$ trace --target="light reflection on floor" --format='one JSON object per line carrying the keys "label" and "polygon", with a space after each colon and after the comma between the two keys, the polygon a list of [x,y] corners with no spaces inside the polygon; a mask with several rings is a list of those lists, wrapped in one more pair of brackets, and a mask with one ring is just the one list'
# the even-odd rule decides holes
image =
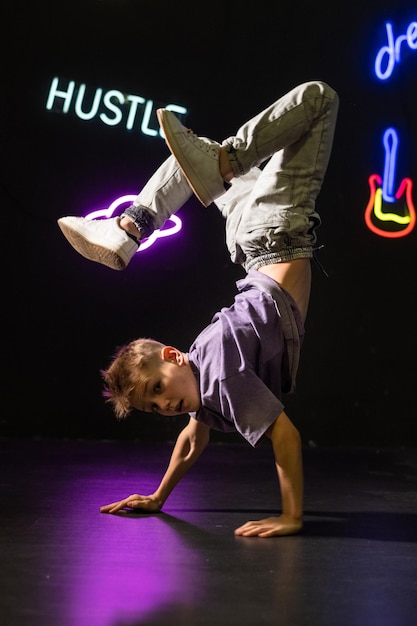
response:
{"label": "light reflection on floor", "polygon": [[199,565],[200,554],[192,550],[180,536],[164,520],[162,515],[139,519],[122,520],[118,517],[107,517],[83,532],[86,553],[81,552],[76,560],[79,571],[74,574],[71,603],[73,625],[81,625],[88,615],[88,626],[102,626],[108,624],[142,622],[146,616],[174,605],[184,605],[204,589],[204,576]]}

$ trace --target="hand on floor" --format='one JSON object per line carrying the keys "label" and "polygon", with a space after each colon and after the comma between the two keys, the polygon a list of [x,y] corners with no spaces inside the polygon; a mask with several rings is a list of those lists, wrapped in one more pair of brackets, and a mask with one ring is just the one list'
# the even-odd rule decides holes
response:
{"label": "hand on floor", "polygon": [[235,534],[240,536],[249,537],[256,536],[261,537],[284,536],[298,533],[302,527],[302,521],[287,515],[282,515],[278,517],[271,517],[256,521],[249,521],[235,530]]}
{"label": "hand on floor", "polygon": [[154,496],[145,496],[134,494],[120,501],[100,507],[100,513],[115,513],[123,509],[129,508],[130,509],[139,509],[150,512],[158,512],[161,508],[161,502]]}

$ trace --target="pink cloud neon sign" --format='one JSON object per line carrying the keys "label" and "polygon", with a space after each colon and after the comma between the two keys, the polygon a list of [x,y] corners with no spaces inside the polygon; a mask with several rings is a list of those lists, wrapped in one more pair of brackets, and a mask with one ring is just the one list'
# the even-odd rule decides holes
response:
{"label": "pink cloud neon sign", "polygon": [[[176,215],[171,215],[170,217],[165,223],[163,228],[155,230],[149,237],[143,240],[137,251],[137,253],[145,250],[151,246],[160,238],[171,236],[179,232],[182,227],[182,220]],[[120,197],[113,201],[107,209],[102,209],[91,212],[85,216],[88,219],[110,218],[116,214],[120,213],[120,207],[124,204],[132,204],[137,196],[128,194]]]}

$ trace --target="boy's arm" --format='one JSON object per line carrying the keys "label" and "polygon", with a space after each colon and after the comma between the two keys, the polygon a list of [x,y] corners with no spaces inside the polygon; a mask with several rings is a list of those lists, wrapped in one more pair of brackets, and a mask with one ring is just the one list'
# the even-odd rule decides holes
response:
{"label": "boy's arm", "polygon": [[157,490],[154,495],[161,503],[161,508],[164,503],[173,489],[178,483],[188,470],[196,461],[204,450],[209,442],[209,436],[210,430],[208,426],[190,417],[189,423],[183,430],[178,437],[167,469]]}
{"label": "boy's arm", "polygon": [[136,508],[147,511],[154,512],[159,511],[174,488],[185,474],[198,458],[206,447],[209,441],[209,427],[190,417],[189,424],[180,432],[172,453],[168,467],[157,490],[151,495],[145,496],[134,494],[120,501],[101,507],[100,511],[103,513],[115,513],[124,508]]}
{"label": "boy's arm", "polygon": [[250,521],[235,530],[235,534],[245,536],[272,537],[270,536],[294,534],[300,531],[302,527],[303,499],[303,483],[302,450],[300,434],[285,413],[283,411],[279,417],[265,433],[271,439],[280,486],[282,506],[282,514],[278,517],[272,517],[257,521]]}

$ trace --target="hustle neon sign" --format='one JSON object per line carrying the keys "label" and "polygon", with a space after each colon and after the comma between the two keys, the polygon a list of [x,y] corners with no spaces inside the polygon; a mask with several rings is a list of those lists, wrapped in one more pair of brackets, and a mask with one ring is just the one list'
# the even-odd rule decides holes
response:
{"label": "hustle neon sign", "polygon": [[[384,149],[384,167],[383,176],[372,174],[368,180],[370,191],[370,197],[365,212],[365,222],[367,226],[374,234],[387,238],[398,238],[406,236],[414,229],[416,222],[416,212],[412,196],[412,190],[413,184],[411,178],[403,178],[397,189],[395,185],[396,181],[396,169],[399,140],[398,132],[391,127],[385,130],[382,141]],[[375,73],[378,79],[386,80],[392,75],[396,64],[400,63],[402,47],[407,44],[411,50],[417,49],[417,22],[411,22],[406,29],[405,33],[395,38],[392,24],[389,22],[385,23],[388,44],[380,48],[375,59]]]}
{"label": "hustle neon sign", "polygon": [[[180,231],[182,227],[182,220],[176,215],[171,215],[165,222],[162,228],[156,230],[147,238],[142,241],[136,253],[144,251],[154,244],[158,239],[174,235]],[[136,195],[125,195],[118,198],[106,209],[102,209],[91,212],[86,215],[86,219],[93,219],[108,218],[112,217],[120,212],[121,207],[125,204],[131,205],[137,197]]]}
{"label": "hustle neon sign", "polygon": [[[139,127],[142,134],[153,137],[162,137],[160,129],[152,127],[152,121],[156,118],[154,101],[138,95],[124,93],[116,89],[105,91],[101,88],[90,89],[84,84],[77,84],[73,81],[63,80],[54,76],[49,89],[46,105],[47,110],[65,114],[72,113],[82,121],[96,119],[108,126],[124,125],[125,129],[129,131]],[[178,104],[165,104],[164,108],[181,115],[186,114],[188,109]]]}

